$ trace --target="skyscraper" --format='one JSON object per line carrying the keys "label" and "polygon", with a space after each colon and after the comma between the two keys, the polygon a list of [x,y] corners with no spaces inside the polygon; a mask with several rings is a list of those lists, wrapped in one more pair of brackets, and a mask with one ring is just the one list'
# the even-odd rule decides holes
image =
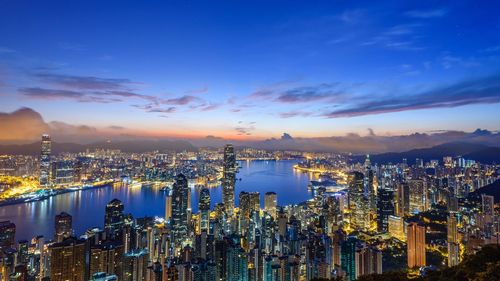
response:
{"label": "skyscraper", "polygon": [[426,197],[424,181],[422,180],[410,180],[409,183],[409,193],[410,191],[409,198],[409,205],[410,213],[417,213],[425,211]]}
{"label": "skyscraper", "polygon": [[459,246],[457,222],[457,218],[455,212],[450,212],[447,218],[447,236],[448,258],[448,266],[454,266],[458,265],[460,257]]}
{"label": "skyscraper", "polygon": [[348,281],[352,281],[356,279],[356,251],[358,240],[354,237],[351,236],[341,243],[341,265],[342,275],[345,276],[344,280]]}
{"label": "skyscraper", "polygon": [[169,189],[166,196],[165,201],[165,220],[168,222],[170,222],[172,214],[172,190]]}
{"label": "skyscraper", "polygon": [[358,172],[354,171],[348,175],[348,181],[349,187],[348,191],[349,197],[349,208],[351,212],[351,228],[356,229],[365,230],[369,229],[369,199],[365,196],[364,181],[364,177],[363,173]]}
{"label": "skyscraper", "polygon": [[13,223],[9,221],[4,221],[0,222],[0,251],[10,248],[14,247],[15,239],[16,225]]}
{"label": "skyscraper", "polygon": [[385,187],[378,188],[377,198],[378,196],[377,205],[377,230],[380,232],[388,232],[388,219],[390,215],[394,215],[394,209],[393,200],[394,194],[393,190]]}
{"label": "skyscraper", "polygon": [[209,224],[210,204],[210,193],[208,188],[203,188],[200,192],[199,206],[198,207],[200,215],[200,231],[204,231],[208,232],[209,228]]}
{"label": "skyscraper", "polygon": [[234,147],[230,144],[229,144],[224,147],[223,170],[222,186],[223,190],[223,195],[222,193],[224,207],[229,216],[232,216],[234,209],[234,195],[236,176],[236,156],[234,151]]}
{"label": "skyscraper", "polygon": [[172,218],[171,222],[173,241],[175,243],[175,247],[182,247],[181,243],[183,239],[185,239],[188,233],[188,199],[189,195],[187,178],[182,174],[176,176],[175,182],[173,186],[172,193]]}
{"label": "skyscraper", "polygon": [[272,217],[276,219],[277,213],[277,194],[274,192],[267,192],[265,193],[264,202],[264,207],[265,211],[269,213]]}
{"label": "skyscraper", "polygon": [[256,211],[260,209],[260,194],[257,192],[248,192],[242,191],[239,195],[239,201],[240,217],[245,218],[249,218],[253,211]]}
{"label": "skyscraper", "polygon": [[407,229],[407,246],[408,266],[409,268],[425,266],[426,264],[426,256],[425,249],[426,245],[425,240],[425,227],[414,222],[408,224]]}
{"label": "skyscraper", "polygon": [[85,250],[86,244],[84,240],[77,240],[70,238],[60,243],[56,243],[50,246],[50,281],[85,281]]}
{"label": "skyscraper", "polygon": [[109,202],[106,206],[105,213],[105,220],[104,225],[107,237],[112,240],[120,240],[125,218],[124,213],[124,206],[121,201],[117,199],[113,199],[113,200]]}
{"label": "skyscraper", "polygon": [[72,216],[65,212],[61,212],[61,213],[55,216],[55,236],[54,238],[56,242],[61,242],[65,239],[70,237],[72,234]]}
{"label": "skyscraper", "polygon": [[49,135],[45,134],[42,137],[41,145],[40,170],[39,181],[41,186],[46,186],[50,184],[50,171],[51,149],[51,139]]}

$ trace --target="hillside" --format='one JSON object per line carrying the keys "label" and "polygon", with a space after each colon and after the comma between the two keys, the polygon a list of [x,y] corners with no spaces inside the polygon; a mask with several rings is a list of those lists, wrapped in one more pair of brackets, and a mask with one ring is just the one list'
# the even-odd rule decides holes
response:
{"label": "hillside", "polygon": [[[459,142],[456,143],[447,143],[428,148],[410,150],[405,152],[395,153],[385,153],[373,155],[369,155],[372,163],[384,164],[391,163],[400,163],[405,157],[410,165],[415,163],[416,158],[420,158],[425,161],[429,161],[435,159],[441,161],[444,156],[463,156],[464,158],[478,161],[482,163],[500,163],[500,147],[492,147],[480,144]],[[356,162],[364,162],[365,156],[363,155],[352,156],[352,160]]]}

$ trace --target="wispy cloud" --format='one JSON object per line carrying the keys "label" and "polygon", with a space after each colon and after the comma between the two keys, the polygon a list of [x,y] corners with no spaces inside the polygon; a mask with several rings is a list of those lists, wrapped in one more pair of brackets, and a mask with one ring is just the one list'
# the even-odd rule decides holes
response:
{"label": "wispy cloud", "polygon": [[91,102],[96,103],[109,103],[120,102],[123,100],[112,94],[100,93],[100,95],[90,95],[86,93],[68,90],[52,89],[34,87],[32,88],[21,88],[17,90],[28,98],[43,100],[74,100],[78,102],[89,103]]}
{"label": "wispy cloud", "polygon": [[403,13],[407,16],[412,18],[423,19],[436,18],[445,16],[448,12],[447,9],[441,8],[439,9],[419,10],[413,10]]}
{"label": "wispy cloud", "polygon": [[500,75],[496,75],[488,77],[460,82],[451,86],[437,88],[433,90],[422,92],[418,94],[398,97],[392,97],[371,99],[367,96],[367,102],[356,104],[347,108],[342,109],[338,109],[324,113],[323,116],[328,118],[351,117],[412,110],[434,108],[455,107],[472,104],[496,103],[500,103]]}
{"label": "wispy cloud", "polygon": [[308,103],[323,100],[330,100],[342,96],[343,92],[339,87],[340,83],[324,83],[316,85],[296,87],[285,89],[282,88],[278,89],[262,89],[255,92],[250,95],[249,98],[254,99],[264,99],[270,101],[281,103]]}
{"label": "wispy cloud", "polygon": [[284,112],[279,114],[281,118],[285,118],[302,117],[307,117],[312,115],[314,113],[303,111],[291,111],[287,112]]}
{"label": "wispy cloud", "polygon": [[208,93],[208,87],[204,86],[204,87],[197,89],[192,89],[185,92],[187,94],[201,94]]}
{"label": "wispy cloud", "polygon": [[256,122],[247,122],[239,121],[237,126],[235,128],[236,133],[237,131],[237,135],[249,135],[253,134],[251,132],[255,130],[257,128],[255,126]]}
{"label": "wispy cloud", "polygon": [[103,78],[92,76],[80,76],[60,74],[48,73],[36,73],[32,76],[43,82],[65,87],[77,89],[92,90],[107,90],[126,89],[132,84],[137,84],[128,79],[107,78]]}

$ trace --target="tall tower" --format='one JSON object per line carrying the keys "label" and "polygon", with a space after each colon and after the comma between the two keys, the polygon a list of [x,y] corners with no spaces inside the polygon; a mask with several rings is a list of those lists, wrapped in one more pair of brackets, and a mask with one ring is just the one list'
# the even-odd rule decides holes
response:
{"label": "tall tower", "polygon": [[121,201],[117,199],[113,199],[106,205],[105,214],[105,220],[104,225],[107,237],[108,237],[112,240],[120,240],[125,219],[124,212],[124,206]]}
{"label": "tall tower", "polygon": [[72,234],[72,216],[65,212],[61,212],[60,214],[55,216],[55,236],[54,238],[57,243],[61,242],[65,239],[70,237]]}
{"label": "tall tower", "polygon": [[223,195],[222,193],[223,203],[224,207],[229,216],[232,216],[234,209],[234,198],[236,175],[236,158],[233,145],[229,144],[224,147],[223,172],[223,177],[222,181]]}
{"label": "tall tower", "polygon": [[458,237],[457,220],[456,214],[451,211],[447,218],[447,236],[448,258],[448,266],[452,267],[458,265],[460,257],[459,241]]}
{"label": "tall tower", "polygon": [[264,205],[265,211],[269,213],[272,217],[276,219],[277,213],[277,194],[274,192],[266,192],[265,194],[264,201]]}
{"label": "tall tower", "polygon": [[45,186],[46,186],[50,184],[50,168],[51,146],[51,139],[49,135],[45,134],[43,135],[42,136],[41,147],[40,168],[40,174],[39,179],[40,185]]}
{"label": "tall tower", "polygon": [[173,240],[175,248],[180,248],[182,240],[185,239],[188,233],[188,201],[189,197],[188,184],[187,178],[183,174],[179,174],[176,178],[172,191],[172,216],[171,220]]}
{"label": "tall tower", "polygon": [[425,246],[426,248],[425,239],[425,227],[414,222],[409,224],[408,223],[407,232],[407,246],[408,266],[409,268],[425,266],[426,265],[426,261]]}
{"label": "tall tower", "polygon": [[198,207],[200,215],[200,229],[201,231],[205,231],[208,233],[209,228],[209,224],[210,202],[210,193],[208,188],[203,188],[200,192],[199,205]]}
{"label": "tall tower", "polygon": [[349,208],[351,211],[351,228],[365,231],[369,229],[370,225],[369,214],[369,200],[365,197],[364,182],[364,177],[363,173],[358,172],[354,171],[348,175],[348,181],[349,187],[348,191],[349,199]]}

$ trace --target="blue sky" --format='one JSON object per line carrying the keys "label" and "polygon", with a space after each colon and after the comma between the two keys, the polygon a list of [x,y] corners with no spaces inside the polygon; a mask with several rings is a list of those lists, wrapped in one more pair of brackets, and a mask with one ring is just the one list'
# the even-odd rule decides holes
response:
{"label": "blue sky", "polygon": [[287,132],[295,136],[326,136],[350,133],[367,134],[369,127],[379,134],[403,134],[436,130],[473,130],[479,127],[497,131],[500,120],[500,4],[494,1],[352,1],[52,1],[0,1],[0,111],[7,113],[26,106],[40,113],[46,121],[57,121],[75,125],[86,125],[103,130],[113,125],[134,134],[160,136],[201,136],[212,135],[233,138],[268,138]]}

